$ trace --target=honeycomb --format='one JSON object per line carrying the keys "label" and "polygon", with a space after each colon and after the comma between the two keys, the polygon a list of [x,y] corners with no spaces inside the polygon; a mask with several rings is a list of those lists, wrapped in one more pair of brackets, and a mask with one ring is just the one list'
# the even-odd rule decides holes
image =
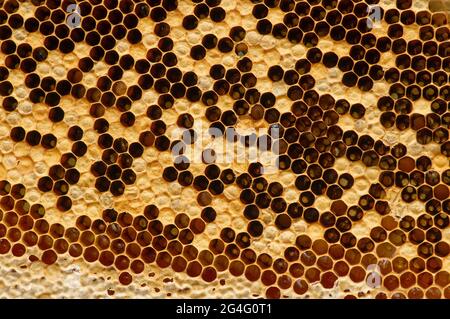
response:
{"label": "honeycomb", "polygon": [[450,298],[449,218],[450,208],[450,83],[450,50],[449,1],[441,0],[104,0],[0,0],[0,298],[68,298],[258,298]]}

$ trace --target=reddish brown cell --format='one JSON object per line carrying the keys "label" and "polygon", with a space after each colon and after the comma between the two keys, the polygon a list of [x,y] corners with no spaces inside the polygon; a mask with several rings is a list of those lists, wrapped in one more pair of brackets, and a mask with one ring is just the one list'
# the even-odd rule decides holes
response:
{"label": "reddish brown cell", "polygon": [[424,297],[424,293],[421,288],[416,287],[412,287],[408,292],[408,298],[413,299],[422,299]]}
{"label": "reddish brown cell", "polygon": [[415,274],[409,271],[404,273],[400,276],[400,283],[403,289],[404,288],[409,288],[414,285],[415,285],[416,281],[416,277]]}
{"label": "reddish brown cell", "polygon": [[131,271],[136,274],[142,273],[144,270],[145,265],[144,264],[142,261],[138,260],[133,260],[130,266]]}
{"label": "reddish brown cell", "polygon": [[398,165],[399,170],[409,173],[410,172],[415,168],[415,162],[413,158],[409,157],[404,157],[399,160]]}
{"label": "reddish brown cell", "polygon": [[417,278],[418,285],[423,288],[427,288],[433,284],[433,275],[427,272],[422,272],[424,273],[419,274]]}
{"label": "reddish brown cell", "polygon": [[261,280],[264,285],[269,286],[275,283],[277,278],[276,274],[271,270],[266,270],[262,272],[261,276]]}
{"label": "reddish brown cell", "polygon": [[292,283],[292,282],[291,278],[287,275],[282,275],[278,278],[277,283],[278,287],[281,289],[287,289],[291,287]]}
{"label": "reddish brown cell", "polygon": [[358,283],[358,282],[362,282],[365,278],[366,276],[366,272],[363,267],[359,266],[355,266],[350,269],[350,271],[349,276],[352,281]]}
{"label": "reddish brown cell", "polygon": [[42,262],[43,262],[48,265],[54,264],[57,260],[57,255],[52,249],[44,251],[41,258]]}
{"label": "reddish brown cell", "polygon": [[289,270],[290,274],[294,277],[292,278],[297,278],[301,277],[304,273],[304,267],[299,263],[292,263],[294,264],[290,265]]}
{"label": "reddish brown cell", "polygon": [[190,261],[188,265],[186,270],[187,274],[191,277],[196,277],[200,275],[202,271],[202,267],[200,263],[196,261]]}
{"label": "reddish brown cell", "polygon": [[214,267],[219,271],[224,271],[227,269],[228,269],[229,264],[229,260],[226,256],[222,255],[218,255],[220,256],[216,256],[214,260]]}
{"label": "reddish brown cell", "polygon": [[99,256],[99,252],[98,249],[93,246],[92,246],[85,249],[83,255],[84,259],[88,262],[93,262],[97,260]]}
{"label": "reddish brown cell", "polygon": [[130,273],[126,272],[122,272],[119,276],[119,282],[123,285],[127,285],[131,284],[132,280],[132,275]]}
{"label": "reddish brown cell", "polygon": [[187,266],[187,262],[186,259],[181,256],[175,256],[172,262],[172,269],[176,272],[181,272],[185,270]]}
{"label": "reddish brown cell", "polygon": [[279,288],[275,287],[269,287],[266,291],[266,297],[269,299],[279,299],[281,297],[281,293]]}
{"label": "reddish brown cell", "polygon": [[23,256],[26,252],[26,248],[23,244],[17,243],[18,244],[14,244],[11,250],[12,254],[17,257],[19,257]]}
{"label": "reddish brown cell", "polygon": [[425,295],[428,299],[440,299],[442,295],[442,294],[441,290],[437,287],[430,287],[430,288],[426,290]]}
{"label": "reddish brown cell", "polygon": [[217,278],[217,274],[216,270],[212,267],[208,267],[204,268],[202,273],[201,276],[203,280],[207,282],[211,282],[215,280]]}
{"label": "reddish brown cell", "polygon": [[76,243],[75,244],[71,244],[69,248],[69,254],[73,257],[75,258],[81,256],[83,250],[82,246]]}
{"label": "reddish brown cell", "polygon": [[443,287],[448,286],[446,285],[450,284],[450,275],[448,271],[443,270],[435,274],[435,282],[438,286]]}
{"label": "reddish brown cell", "polygon": [[245,272],[245,276],[248,280],[253,282],[259,280],[261,273],[261,271],[259,267],[255,265],[250,265],[246,267]]}
{"label": "reddish brown cell", "polygon": [[319,281],[320,279],[320,270],[314,267],[307,269],[305,273],[305,277],[308,281],[310,283],[314,283]]}
{"label": "reddish brown cell", "polygon": [[242,275],[243,274],[245,269],[245,266],[241,261],[237,260],[233,260],[235,261],[231,261],[229,265],[229,270],[232,275],[237,277]]}
{"label": "reddish brown cell", "polygon": [[114,254],[109,251],[104,251],[100,253],[99,259],[100,263],[105,266],[110,266],[114,264],[115,258]]}
{"label": "reddish brown cell", "polygon": [[171,265],[172,258],[170,254],[164,251],[163,252],[159,252],[156,258],[156,263],[159,267],[164,268],[165,268]]}
{"label": "reddish brown cell", "polygon": [[345,276],[349,273],[350,269],[346,262],[342,261],[337,261],[339,262],[336,262],[333,269],[336,274],[341,277]]}
{"label": "reddish brown cell", "polygon": [[320,281],[323,287],[327,289],[333,288],[338,277],[332,272],[326,272],[321,275],[321,279]]}

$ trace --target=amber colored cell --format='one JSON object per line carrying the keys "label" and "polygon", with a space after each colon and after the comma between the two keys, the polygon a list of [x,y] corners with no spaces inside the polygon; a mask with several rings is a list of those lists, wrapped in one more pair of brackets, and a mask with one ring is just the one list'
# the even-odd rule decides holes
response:
{"label": "amber colored cell", "polygon": [[191,245],[186,245],[183,249],[183,255],[186,259],[190,261],[196,259],[198,255],[198,250],[195,246]]}
{"label": "amber colored cell", "polygon": [[171,255],[168,253],[164,251],[163,252],[159,252],[156,258],[156,262],[159,267],[164,268],[170,266],[172,259]]}
{"label": "amber colored cell", "polygon": [[387,234],[385,230],[381,227],[377,226],[378,227],[373,228],[370,233],[370,237],[376,242],[382,242],[386,240],[387,236]]}
{"label": "amber colored cell", "polygon": [[447,256],[450,252],[450,245],[447,243],[442,241],[438,243],[437,243],[435,247],[435,251],[438,256],[443,257]]}
{"label": "amber colored cell", "polygon": [[426,268],[433,273],[434,273],[438,271],[442,268],[442,261],[440,258],[433,256],[434,257],[430,257],[426,262]]}
{"label": "amber colored cell", "polygon": [[331,269],[333,265],[333,260],[328,256],[322,256],[318,258],[316,263],[319,268],[324,271],[327,270]]}
{"label": "amber colored cell", "polygon": [[444,200],[449,198],[450,190],[448,186],[440,184],[441,185],[437,185],[434,189],[434,194],[436,198],[440,200]]}
{"label": "amber colored cell", "polygon": [[91,224],[91,220],[88,216],[84,216],[84,215],[77,218],[76,223],[77,228],[81,230],[85,230],[89,228]]}
{"label": "amber colored cell", "polygon": [[28,231],[23,234],[23,241],[25,244],[26,245],[30,247],[36,245],[36,244],[38,241],[38,236],[32,231]]}
{"label": "amber colored cell", "polygon": [[226,256],[222,255],[220,255],[215,257],[213,265],[219,271],[224,271],[227,269],[228,269],[229,264],[229,260]]}
{"label": "amber colored cell", "polygon": [[408,271],[408,272],[403,273],[400,277],[400,283],[403,288],[409,288],[415,284],[416,282],[416,277],[414,274],[414,273]]}
{"label": "amber colored cell", "polygon": [[132,243],[128,244],[125,251],[127,255],[131,258],[136,258],[140,255],[141,249],[139,245],[135,243]]}
{"label": "amber colored cell", "polygon": [[45,264],[50,265],[55,263],[57,259],[57,257],[56,253],[52,250],[46,250],[42,255],[41,259]]}
{"label": "amber colored cell", "polygon": [[373,254],[369,253],[369,254],[364,255],[362,259],[361,260],[361,266],[362,264],[365,268],[369,268],[371,264],[372,265],[373,265],[377,264],[378,260],[376,256]]}
{"label": "amber colored cell", "polygon": [[53,245],[53,240],[50,236],[46,235],[41,235],[39,238],[38,243],[38,247],[43,250],[45,250],[51,248]]}
{"label": "amber colored cell", "polygon": [[300,259],[304,265],[309,266],[313,265],[316,261],[317,258],[316,258],[315,254],[311,251],[307,251],[303,253],[302,253],[300,257]]}
{"label": "amber colored cell", "polygon": [[238,260],[234,260],[228,265],[230,272],[232,275],[237,277],[243,274],[245,269],[245,264]]}
{"label": "amber colored cell", "polygon": [[347,250],[345,254],[345,259],[349,264],[354,265],[360,262],[361,258],[361,253],[357,250],[353,248],[348,250]]}
{"label": "amber colored cell", "polygon": [[99,259],[100,263],[105,266],[110,266],[114,264],[115,257],[114,254],[109,251],[104,251],[100,254]]}
{"label": "amber colored cell", "polygon": [[271,270],[266,270],[262,272],[261,276],[261,280],[264,285],[269,286],[275,283],[277,278],[276,274]]}
{"label": "amber colored cell", "polygon": [[438,272],[435,276],[435,282],[438,286],[443,287],[447,286],[450,282],[450,275],[446,270]]}
{"label": "amber colored cell", "polygon": [[297,247],[302,250],[305,250],[310,248],[312,244],[312,240],[306,235],[301,235],[297,237],[296,242]]}
{"label": "amber colored cell", "polygon": [[215,254],[219,254],[223,252],[225,247],[225,246],[222,240],[218,239],[212,239],[209,245],[209,249]]}
{"label": "amber colored cell", "polygon": [[84,246],[88,246],[94,243],[95,237],[94,233],[90,231],[85,231],[81,233],[80,237],[80,241]]}
{"label": "amber colored cell", "polygon": [[96,237],[95,242],[96,246],[101,250],[106,249],[109,247],[110,243],[110,239],[105,235],[101,235]]}
{"label": "amber colored cell", "polygon": [[392,216],[386,216],[382,218],[381,225],[387,230],[392,230],[396,228],[398,223],[397,222]]}
{"label": "amber colored cell", "polygon": [[7,239],[1,239],[0,242],[0,254],[4,254],[8,253],[11,247],[11,245]]}
{"label": "amber colored cell", "polygon": [[299,259],[299,250],[295,247],[289,247],[285,249],[284,255],[285,259],[289,262],[291,262],[295,261]]}
{"label": "amber colored cell", "polygon": [[415,160],[410,157],[404,157],[400,159],[398,163],[398,167],[401,171],[409,173],[410,172],[415,168]]}
{"label": "amber colored cell", "polygon": [[430,287],[425,293],[426,297],[430,299],[440,299],[442,295],[441,290],[437,287]]}
{"label": "amber colored cell", "polygon": [[206,206],[210,205],[212,200],[212,196],[207,192],[203,191],[204,192],[200,192],[197,197],[197,200],[200,206]]}
{"label": "amber colored cell", "polygon": [[393,270],[397,273],[402,273],[404,270],[408,269],[408,261],[406,258],[399,256],[392,260],[392,264]]}
{"label": "amber colored cell", "polygon": [[[167,246],[167,249],[169,253],[173,256],[176,256],[181,254],[183,250],[183,246],[179,241],[173,240],[175,241],[170,241]],[[143,244],[141,243],[142,246],[146,246],[151,243],[149,239],[148,243]]]}
{"label": "amber colored cell", "polygon": [[97,260],[99,256],[99,252],[98,249],[92,246],[85,249],[83,255],[84,259],[88,262],[93,262]]}
{"label": "amber colored cell", "polygon": [[446,299],[450,299],[450,286],[447,286],[444,290],[444,296]]}
{"label": "amber colored cell", "polygon": [[199,218],[195,218],[191,221],[190,226],[190,228],[193,232],[195,234],[199,234],[203,232],[205,228],[205,224],[203,220]]}
{"label": "amber colored cell", "polygon": [[314,267],[307,269],[305,273],[305,277],[308,281],[310,283],[314,283],[319,281],[320,279],[320,270]]}
{"label": "amber colored cell", "polygon": [[350,268],[346,262],[342,261],[339,261],[334,264],[334,268],[333,269],[335,273],[339,276],[345,276],[349,273],[350,269]]}
{"label": "amber colored cell", "polygon": [[17,243],[18,244],[14,244],[11,250],[12,254],[17,257],[23,256],[26,252],[26,248],[23,244]]}
{"label": "amber colored cell", "polygon": [[19,228],[24,231],[25,231],[29,230],[33,228],[34,221],[33,220],[30,216],[22,216],[19,220]]}
{"label": "amber colored cell", "polygon": [[366,271],[360,266],[355,266],[350,269],[350,271],[349,276],[352,281],[357,283],[362,281],[364,280],[366,275]]}
{"label": "amber colored cell", "polygon": [[119,282],[123,285],[127,285],[131,284],[132,280],[132,276],[128,272],[124,272],[119,275]]}
{"label": "amber colored cell", "polygon": [[335,283],[338,278],[333,272],[326,272],[322,274],[321,279],[321,283],[324,288],[329,289],[334,287]]}
{"label": "amber colored cell", "polygon": [[155,261],[156,257],[156,252],[153,248],[149,247],[145,247],[141,252],[141,259],[146,263],[151,263]]}
{"label": "amber colored cell", "polygon": [[204,250],[200,252],[198,258],[199,260],[203,266],[207,266],[212,264],[214,256],[213,255],[209,250]]}
{"label": "amber colored cell", "polygon": [[396,250],[396,248],[391,244],[386,242],[377,246],[376,251],[378,257],[383,258],[389,258],[393,256],[395,254]]}
{"label": "amber colored cell", "polygon": [[383,286],[387,289],[391,291],[395,290],[399,285],[399,281],[397,277],[393,275],[389,275],[383,279]]}
{"label": "amber colored cell", "polygon": [[80,257],[83,252],[83,247],[79,244],[71,244],[69,248],[69,254],[73,257]]}
{"label": "amber colored cell", "polygon": [[246,267],[245,272],[245,276],[248,280],[253,282],[259,280],[260,276],[261,276],[261,272],[259,267],[255,265],[250,265]]}
{"label": "amber colored cell", "polygon": [[6,212],[3,219],[7,226],[15,226],[17,224],[18,220],[18,215],[14,212]]}
{"label": "amber colored cell", "polygon": [[55,241],[53,246],[55,250],[58,254],[63,254],[68,251],[69,245],[65,239],[61,238],[60,238]]}
{"label": "amber colored cell", "polygon": [[280,258],[277,258],[273,263],[273,269],[274,269],[276,273],[281,274],[287,271],[288,265],[288,264],[284,259]]}
{"label": "amber colored cell", "polygon": [[187,266],[187,262],[186,259],[180,256],[177,256],[173,259],[172,264],[172,269],[176,272],[181,272],[185,270]]}
{"label": "amber colored cell", "polygon": [[191,261],[193,262],[189,262],[189,263],[186,270],[187,274],[191,277],[195,277],[199,276],[202,271],[202,266],[196,261]]}
{"label": "amber colored cell", "polygon": [[422,299],[424,297],[424,293],[421,288],[416,287],[412,287],[408,292],[408,298],[413,299]]}
{"label": "amber colored cell", "polygon": [[345,202],[341,200],[335,200],[331,205],[331,210],[336,216],[340,216],[344,214],[347,210],[347,206]]}
{"label": "amber colored cell", "polygon": [[248,249],[244,249],[241,254],[240,257],[245,264],[251,264],[255,262],[257,257],[256,253],[251,249],[247,248]]}
{"label": "amber colored cell", "polygon": [[430,287],[433,283],[433,276],[429,273],[425,272],[420,274],[419,274],[417,278],[417,282],[419,286],[425,289],[426,288]]}
{"label": "amber colored cell", "polygon": [[295,281],[293,287],[295,293],[299,295],[301,295],[305,294],[308,290],[309,287],[306,281],[302,279],[299,279]]}
{"label": "amber colored cell", "polygon": [[315,240],[312,245],[312,248],[315,253],[319,255],[325,254],[328,250],[328,245],[326,241],[322,240],[318,239],[320,240]]}
{"label": "amber colored cell", "polygon": [[130,266],[131,271],[136,274],[139,274],[143,272],[145,266],[143,262],[139,260],[133,260]]}
{"label": "amber colored cell", "polygon": [[60,224],[52,224],[49,230],[50,235],[54,238],[59,238],[63,236],[64,232],[64,227]]}
{"label": "amber colored cell", "polygon": [[203,271],[201,276],[203,280],[207,282],[211,282],[215,280],[217,278],[217,274],[216,270],[212,267],[206,267]]}
{"label": "amber colored cell", "polygon": [[[413,272],[418,273],[419,273],[425,269],[425,262],[422,258],[416,257],[412,259],[411,259],[409,263],[409,267]],[[430,274],[424,273],[428,275]],[[420,278],[419,279],[420,281]]]}
{"label": "amber colored cell", "polygon": [[348,233],[345,233],[341,236],[340,243],[346,248],[354,247],[356,244],[357,239],[356,238],[351,232],[346,232]]}
{"label": "amber colored cell", "polygon": [[388,237],[390,242],[396,246],[400,246],[405,243],[406,239],[406,236],[403,231],[397,229],[391,232]]}

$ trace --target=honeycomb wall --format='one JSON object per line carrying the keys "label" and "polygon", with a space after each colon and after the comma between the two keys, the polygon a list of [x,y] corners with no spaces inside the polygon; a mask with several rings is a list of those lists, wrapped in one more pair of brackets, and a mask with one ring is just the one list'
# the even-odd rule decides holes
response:
{"label": "honeycomb wall", "polygon": [[[450,298],[449,250],[450,176],[450,37],[448,1],[402,0],[306,0],[224,0],[88,0],[0,1],[0,298],[207,298]],[[253,161],[248,154],[261,155]]]}

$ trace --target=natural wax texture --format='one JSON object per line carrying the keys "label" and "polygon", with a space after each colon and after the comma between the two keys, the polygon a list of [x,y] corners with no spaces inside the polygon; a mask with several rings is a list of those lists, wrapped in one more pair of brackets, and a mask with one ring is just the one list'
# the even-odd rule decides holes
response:
{"label": "natural wax texture", "polygon": [[450,32],[449,19],[450,1],[395,0],[0,0],[0,298],[260,298],[450,298],[450,140]]}

